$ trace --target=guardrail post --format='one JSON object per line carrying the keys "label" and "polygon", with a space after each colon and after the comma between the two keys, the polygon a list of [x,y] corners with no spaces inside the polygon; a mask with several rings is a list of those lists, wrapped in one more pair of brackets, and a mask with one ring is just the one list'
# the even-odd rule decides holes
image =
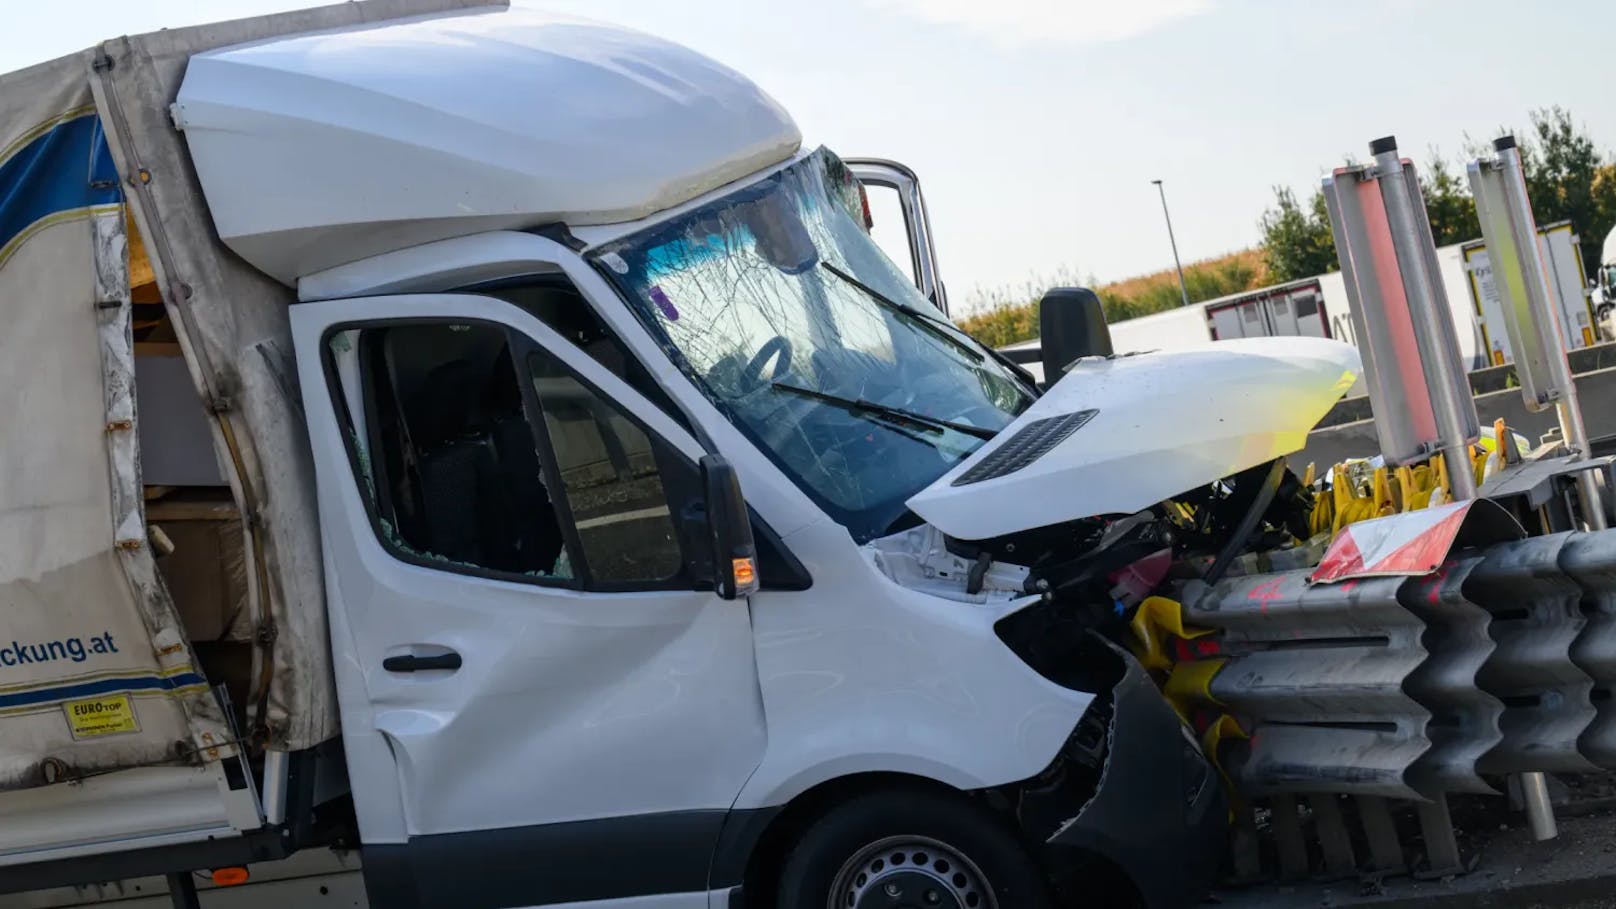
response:
{"label": "guardrail post", "polygon": [[1312,811],[1323,860],[1325,876],[1330,879],[1342,879],[1352,877],[1356,871],[1356,862],[1349,834],[1345,825],[1337,795],[1315,794],[1308,799]]}
{"label": "guardrail post", "polygon": [[1431,801],[1418,803],[1417,810],[1426,852],[1427,867],[1419,871],[1417,876],[1427,878],[1440,878],[1464,873],[1465,868],[1461,860],[1451,815],[1445,794],[1438,793]]}
{"label": "guardrail post", "polygon": [[1301,823],[1298,813],[1299,804],[1295,795],[1281,794],[1270,799],[1270,807],[1276,850],[1280,868],[1280,879],[1285,880],[1298,880],[1308,876],[1310,869],[1307,846],[1303,836]]}
{"label": "guardrail post", "polygon": [[1231,855],[1234,874],[1233,883],[1251,883],[1262,879],[1261,846],[1256,824],[1254,807],[1248,802],[1243,802],[1234,809],[1231,838]]}
{"label": "guardrail post", "polygon": [[1540,841],[1555,838],[1557,834],[1557,826],[1546,778],[1543,772],[1523,773],[1519,776],[1522,792],[1522,801],[1526,811],[1529,827],[1535,839]]}
{"label": "guardrail post", "polygon": [[1370,851],[1370,870],[1380,874],[1396,874],[1405,869],[1401,846],[1387,799],[1377,796],[1360,796],[1357,800],[1360,818]]}

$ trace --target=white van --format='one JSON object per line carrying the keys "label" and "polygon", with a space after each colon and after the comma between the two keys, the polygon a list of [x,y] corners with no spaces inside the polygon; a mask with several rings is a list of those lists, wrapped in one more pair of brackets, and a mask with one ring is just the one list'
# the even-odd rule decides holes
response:
{"label": "white van", "polygon": [[358,847],[372,906],[1035,907],[1110,893],[1151,906],[1186,906],[1205,890],[1222,852],[1225,809],[1217,780],[1187,728],[1132,657],[1105,639],[1117,554],[1176,545],[1148,511],[1160,500],[1283,456],[1355,378],[1356,355],[1339,343],[1234,342],[1210,353],[1088,360],[1040,397],[1026,374],[956,330],[875,245],[854,172],[828,149],[805,147],[789,115],[741,75],[681,47],[609,26],[444,0],[377,0],[129,38],[0,78],[0,365],[5,387],[0,472],[0,891],[165,874],[185,906],[191,871],[247,868],[321,845]]}

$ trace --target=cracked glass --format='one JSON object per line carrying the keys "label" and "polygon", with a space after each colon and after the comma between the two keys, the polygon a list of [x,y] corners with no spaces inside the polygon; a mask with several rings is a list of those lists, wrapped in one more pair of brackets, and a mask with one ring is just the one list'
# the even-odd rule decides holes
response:
{"label": "cracked glass", "polygon": [[1033,391],[973,340],[942,319],[864,230],[856,180],[838,158],[822,148],[796,163],[706,205],[599,248],[592,257],[600,272],[614,283],[666,352],[716,406],[860,543],[892,531],[909,517],[904,502],[963,459],[1032,403]]}

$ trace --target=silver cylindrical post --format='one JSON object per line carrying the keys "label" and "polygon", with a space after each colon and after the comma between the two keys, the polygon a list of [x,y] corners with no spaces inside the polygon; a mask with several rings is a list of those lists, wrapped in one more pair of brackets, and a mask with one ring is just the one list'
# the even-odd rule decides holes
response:
{"label": "silver cylindrical post", "polygon": [[1454,500],[1474,499],[1477,489],[1471,463],[1462,403],[1455,398],[1459,388],[1468,388],[1468,380],[1451,374],[1461,368],[1441,342],[1446,336],[1443,320],[1449,318],[1445,300],[1440,300],[1426,257],[1419,251],[1432,240],[1422,234],[1424,219],[1415,215],[1411,200],[1414,196],[1406,182],[1411,178],[1398,155],[1394,137],[1385,137],[1370,144],[1383,190],[1387,221],[1398,255],[1411,316],[1415,320],[1414,333],[1430,390],[1439,447],[1448,466],[1450,489]]}
{"label": "silver cylindrical post", "polygon": [[[1523,803],[1532,837],[1539,842],[1557,837],[1557,826],[1546,778],[1542,772],[1526,772],[1519,775]],[[1565,356],[1548,356],[1553,382],[1565,391],[1557,404],[1562,430],[1568,446],[1584,454],[1589,451],[1574,386]],[[1519,211],[1530,211],[1519,151],[1512,137],[1494,142],[1500,164],[1505,173],[1505,191]],[[1526,266],[1526,280],[1538,283],[1541,300],[1552,301],[1556,298],[1551,292],[1534,225],[1520,251]],[[1603,513],[1592,473],[1584,472],[1579,478],[1579,491],[1583,511],[1591,529],[1604,529]],[[1558,343],[1564,332],[1556,307],[1549,305],[1547,314],[1554,329],[1550,336]],[[1512,441],[1497,439],[1500,448]]]}
{"label": "silver cylindrical post", "polygon": [[1523,803],[1527,816],[1529,828],[1535,840],[1542,841],[1555,838],[1557,834],[1557,826],[1545,775],[1540,772],[1527,772],[1519,775]]}
{"label": "silver cylindrical post", "polygon": [[[1547,359],[1553,384],[1562,391],[1556,406],[1565,443],[1572,451],[1585,457],[1591,454],[1575,383],[1565,356],[1557,351]],[[1565,329],[1559,306],[1553,304],[1559,298],[1548,276],[1548,270],[1534,223],[1521,245],[1520,255],[1525,267],[1525,280],[1533,282],[1536,298],[1541,301],[1548,334],[1556,344],[1563,344]],[[1500,168],[1504,175],[1503,185],[1513,207],[1520,212],[1531,212],[1520,154],[1512,135],[1495,140],[1494,146]],[[1591,471],[1585,471],[1578,476],[1579,496],[1585,523],[1590,530],[1606,529],[1603,505],[1595,477]]]}

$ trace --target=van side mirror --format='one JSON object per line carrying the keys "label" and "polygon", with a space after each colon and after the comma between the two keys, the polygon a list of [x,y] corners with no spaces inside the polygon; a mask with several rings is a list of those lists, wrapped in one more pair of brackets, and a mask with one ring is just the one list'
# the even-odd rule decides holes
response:
{"label": "van side mirror", "polygon": [[715,590],[722,599],[732,600],[751,595],[758,590],[757,551],[752,532],[750,516],[736,471],[720,454],[705,454],[700,460],[711,545]]}
{"label": "van side mirror", "polygon": [[1114,353],[1106,317],[1099,297],[1090,288],[1066,287],[1048,290],[1040,302],[1040,347],[1046,385],[1053,385],[1073,361],[1085,356],[1109,356]]}

